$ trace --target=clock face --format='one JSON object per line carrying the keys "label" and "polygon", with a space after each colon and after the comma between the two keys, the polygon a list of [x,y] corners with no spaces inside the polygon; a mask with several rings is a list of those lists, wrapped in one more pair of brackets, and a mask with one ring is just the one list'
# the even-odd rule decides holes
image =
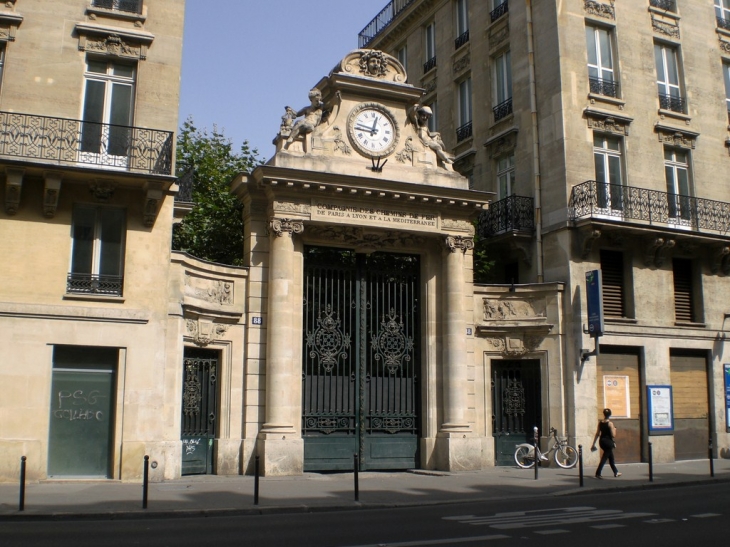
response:
{"label": "clock face", "polygon": [[364,103],[354,108],[348,119],[348,131],[353,145],[363,154],[372,157],[382,157],[391,153],[395,148],[399,135],[399,130],[392,114],[384,107],[376,103]]}

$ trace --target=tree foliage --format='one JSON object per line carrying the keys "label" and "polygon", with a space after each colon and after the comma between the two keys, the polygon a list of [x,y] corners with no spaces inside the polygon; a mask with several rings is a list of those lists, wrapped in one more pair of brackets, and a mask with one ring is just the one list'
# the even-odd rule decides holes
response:
{"label": "tree foliage", "polygon": [[173,249],[184,251],[198,258],[227,265],[241,265],[243,261],[243,236],[242,205],[238,199],[229,192],[229,183],[237,173],[250,171],[260,163],[257,150],[250,150],[247,140],[243,143],[239,152],[234,154],[232,142],[214,126],[212,132],[196,129],[191,118],[187,118],[180,130],[177,142],[177,163],[178,177],[192,169],[194,181],[192,199],[195,205],[190,213],[173,230]]}

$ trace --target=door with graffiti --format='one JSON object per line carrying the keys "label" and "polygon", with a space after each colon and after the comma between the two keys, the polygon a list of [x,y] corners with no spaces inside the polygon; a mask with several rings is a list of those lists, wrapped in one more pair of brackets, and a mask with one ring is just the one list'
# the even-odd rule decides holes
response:
{"label": "door with graffiti", "polygon": [[185,348],[183,364],[183,381],[181,435],[182,445],[182,475],[213,474],[213,456],[217,417],[217,395],[218,351],[193,348]]}

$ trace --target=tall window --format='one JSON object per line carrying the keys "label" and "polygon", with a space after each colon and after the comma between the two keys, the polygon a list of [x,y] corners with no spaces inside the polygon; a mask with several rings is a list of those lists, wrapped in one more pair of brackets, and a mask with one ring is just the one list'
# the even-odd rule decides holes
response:
{"label": "tall window", "polygon": [[[104,60],[88,60],[87,64],[84,102],[82,118],[83,122],[81,140],[81,148],[82,152],[111,156],[126,157],[131,143],[131,130],[133,110],[135,75],[135,66]],[[110,158],[111,164],[116,165],[127,161]]]}
{"label": "tall window", "polygon": [[74,208],[72,223],[72,247],[71,266],[67,281],[67,293],[85,293],[122,296],[125,229],[125,213],[124,209],[78,205]]}
{"label": "tall window", "polygon": [[457,142],[463,140],[472,136],[472,108],[471,79],[470,77],[459,83],[459,100],[458,104],[459,126],[457,130]]}
{"label": "tall window", "polygon": [[469,29],[468,6],[468,0],[456,0],[455,8],[456,10],[455,18],[456,22],[456,33],[455,46],[457,49],[469,41]]}
{"label": "tall window", "polygon": [[437,100],[433,100],[428,106],[432,109],[432,114],[429,118],[427,124],[428,124],[428,128],[430,132],[438,132],[438,108]]}
{"label": "tall window", "polygon": [[730,0],[714,0],[715,8],[715,13],[717,21],[718,26],[725,29],[730,30]]}
{"label": "tall window", "polygon": [[614,69],[612,39],[612,32],[605,28],[590,26],[586,26],[586,37],[588,60],[589,83],[591,92],[612,97],[618,97],[618,85],[615,78]]}
{"label": "tall window", "polygon": [[679,218],[687,220],[691,218],[690,198],[689,154],[687,151],[671,148],[665,148],[664,152],[665,160],[665,176],[668,196],[669,216],[673,218]]}
{"label": "tall window", "polygon": [[397,54],[398,61],[401,63],[406,70],[407,72],[407,47],[408,46],[404,45],[398,49]]}
{"label": "tall window", "polygon": [[695,322],[696,315],[693,288],[693,280],[692,261],[684,259],[673,259],[672,263],[673,269],[674,300],[675,308],[675,319],[679,322]]}
{"label": "tall window", "polygon": [[513,112],[512,99],[511,59],[509,50],[494,59],[494,103],[493,110],[495,121],[496,122]]}
{"label": "tall window", "polygon": [[508,12],[508,6],[509,8],[508,0],[492,0],[492,10],[490,14],[491,23],[500,18],[503,15]]}
{"label": "tall window", "polygon": [[424,64],[424,73],[427,72],[436,66],[436,35],[435,22],[430,22],[425,28],[425,56],[426,60]]}
{"label": "tall window", "polygon": [[625,288],[624,273],[624,257],[622,252],[606,250],[600,250],[600,265],[602,273],[603,293],[603,307],[604,315],[608,317],[615,317],[619,318],[626,317],[625,311],[624,292]]}
{"label": "tall window", "polygon": [[0,88],[1,90],[3,73],[5,58],[5,45],[4,43],[0,43]]}
{"label": "tall window", "polygon": [[676,48],[671,46],[656,43],[654,47],[657,76],[658,94],[661,108],[678,112],[684,112],[685,104],[680,87],[678,57]]}
{"label": "tall window", "polygon": [[514,154],[511,155],[502,157],[497,160],[497,177],[498,199],[504,199],[513,194],[513,188],[515,180]]}
{"label": "tall window", "polygon": [[623,193],[622,160],[622,141],[616,137],[594,133],[594,159],[598,198],[598,207],[618,211],[623,209],[622,197]]}
{"label": "tall window", "polygon": [[725,62],[722,67],[725,86],[726,96],[726,106],[728,114],[728,123],[730,123],[730,63]]}

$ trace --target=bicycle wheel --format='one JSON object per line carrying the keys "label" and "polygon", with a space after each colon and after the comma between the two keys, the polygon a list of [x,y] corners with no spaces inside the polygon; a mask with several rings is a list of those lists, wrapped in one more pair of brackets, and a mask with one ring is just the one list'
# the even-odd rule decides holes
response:
{"label": "bicycle wheel", "polygon": [[578,454],[575,448],[569,445],[562,445],[555,450],[554,455],[554,460],[557,465],[562,468],[567,469],[574,467],[576,465],[578,458]]}
{"label": "bicycle wheel", "polygon": [[515,452],[514,457],[515,461],[519,467],[524,469],[528,469],[534,466],[534,450],[530,448],[523,446],[519,446]]}

